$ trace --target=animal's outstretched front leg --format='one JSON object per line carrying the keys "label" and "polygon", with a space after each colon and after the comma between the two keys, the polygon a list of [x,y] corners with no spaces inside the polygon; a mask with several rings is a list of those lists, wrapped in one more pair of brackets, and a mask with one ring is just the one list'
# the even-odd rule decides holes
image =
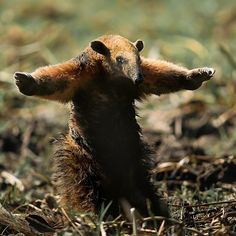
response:
{"label": "animal's outstretched front leg", "polygon": [[154,94],[158,95],[167,93],[174,92],[185,89],[188,90],[194,90],[200,87],[204,81],[208,80],[214,75],[215,71],[213,68],[204,67],[202,68],[197,68],[190,70],[166,61],[149,59],[145,58],[142,58],[141,68],[144,78],[144,82],[140,86],[140,90],[145,94]]}
{"label": "animal's outstretched front leg", "polygon": [[81,58],[75,58],[60,64],[49,66],[41,67],[36,70],[32,73],[20,72],[15,72],[14,77],[17,85],[21,93],[28,96],[36,96],[52,100],[56,100],[62,102],[66,102],[70,101],[73,97],[77,89],[82,87],[90,78],[91,73],[92,72],[88,73],[88,69],[82,54]]}

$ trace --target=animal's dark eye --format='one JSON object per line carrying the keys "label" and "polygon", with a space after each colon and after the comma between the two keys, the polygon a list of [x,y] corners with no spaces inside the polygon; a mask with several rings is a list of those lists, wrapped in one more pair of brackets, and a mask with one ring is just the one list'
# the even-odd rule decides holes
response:
{"label": "animal's dark eye", "polygon": [[121,56],[117,56],[116,59],[117,62],[121,64],[124,63],[125,59]]}

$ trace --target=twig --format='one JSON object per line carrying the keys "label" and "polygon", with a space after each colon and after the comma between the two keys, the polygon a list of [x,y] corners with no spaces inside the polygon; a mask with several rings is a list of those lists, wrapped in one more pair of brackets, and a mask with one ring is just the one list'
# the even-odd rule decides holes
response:
{"label": "twig", "polygon": [[[198,207],[207,206],[216,205],[227,204],[236,203],[236,200],[232,200],[230,201],[222,201],[209,203],[205,203],[201,204],[191,205],[191,207]],[[189,207],[189,205],[185,206],[184,205],[172,204],[168,204],[169,206],[176,207]]]}
{"label": "twig", "polygon": [[143,229],[145,228],[141,228],[137,231],[139,231],[139,233],[146,233],[144,234],[139,234],[142,235],[148,235],[146,234],[156,235],[156,230],[150,229],[145,229],[147,228]]}
{"label": "twig", "polygon": [[65,208],[61,208],[62,213],[63,213],[66,218],[70,223],[72,226],[80,236],[84,236],[83,235],[76,225],[74,224],[64,209]]}
{"label": "twig", "polygon": [[213,120],[213,122],[212,122],[215,127],[218,128],[224,124],[229,120],[233,118],[236,114],[236,105],[234,105],[234,106],[219,116],[217,119]]}
{"label": "twig", "polygon": [[24,158],[26,156],[27,152],[27,147],[29,144],[32,133],[35,128],[36,123],[34,120],[34,122],[30,124],[26,130],[23,135],[23,140],[20,151],[21,158]]}
{"label": "twig", "polygon": [[165,221],[166,220],[163,220],[157,234],[159,236],[161,236],[164,229]]}
{"label": "twig", "polygon": [[222,201],[209,203],[205,203],[201,204],[191,205],[191,207],[196,207],[209,206],[214,205],[229,204],[236,203],[236,200],[231,201],[233,200],[229,201]]}
{"label": "twig", "polygon": [[26,207],[27,207],[27,211],[26,209],[25,212],[27,212],[30,210],[28,209],[35,211],[33,212],[37,212],[41,213],[43,211],[41,209],[37,207],[32,204],[22,204],[24,205],[20,205],[13,209],[12,212],[13,213],[19,210],[21,209],[19,208]]}
{"label": "twig", "polygon": [[7,227],[12,229],[17,232],[20,232],[27,236],[37,235],[41,235],[41,234],[37,232],[30,227],[28,222],[22,217],[19,215],[12,214],[9,212],[0,204],[0,221],[2,225],[6,225]]}
{"label": "twig", "polygon": [[132,223],[133,235],[136,236],[137,236],[137,226],[135,214],[135,208],[131,208],[130,211],[132,219]]}

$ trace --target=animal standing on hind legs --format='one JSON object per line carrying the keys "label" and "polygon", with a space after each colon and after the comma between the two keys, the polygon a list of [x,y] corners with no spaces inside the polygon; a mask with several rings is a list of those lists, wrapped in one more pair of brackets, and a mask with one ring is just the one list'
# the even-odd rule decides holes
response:
{"label": "animal standing on hind legs", "polygon": [[69,132],[58,139],[56,143],[56,150],[53,158],[54,164],[54,183],[64,205],[80,212],[92,212],[98,215],[102,206],[112,202],[109,212],[113,217],[126,210],[124,204],[135,208],[142,216],[155,215],[168,216],[168,210],[156,195],[156,191],[149,180],[150,164],[150,150],[141,137],[141,130],[136,120],[135,105],[135,100],[141,100],[151,94],[159,95],[165,93],[175,92],[183,89],[194,90],[200,87],[204,81],[210,80],[214,73],[214,69],[205,67],[190,70],[165,61],[148,59],[140,56],[140,52],[143,48],[143,41],[137,40],[134,44],[125,38],[118,35],[105,35],[92,42],[80,55],[64,63],[40,68],[32,73],[16,72],[14,76],[20,92],[29,96],[36,96],[65,103],[71,102],[71,114],[69,122]]}

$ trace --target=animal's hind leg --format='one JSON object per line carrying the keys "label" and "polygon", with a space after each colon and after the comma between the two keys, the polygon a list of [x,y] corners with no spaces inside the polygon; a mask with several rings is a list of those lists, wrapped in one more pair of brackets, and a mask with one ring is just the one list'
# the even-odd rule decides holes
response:
{"label": "animal's hind leg", "polygon": [[155,191],[155,189],[152,185],[147,179],[147,181],[143,181],[137,185],[133,188],[130,188],[128,192],[130,193],[123,197],[125,198],[120,200],[120,203],[121,207],[127,218],[131,219],[130,212],[130,208],[135,208],[140,215],[144,217],[153,216],[153,215],[158,216],[170,217],[169,216],[168,209],[165,203],[161,200],[160,200]]}
{"label": "animal's hind leg", "polygon": [[53,181],[57,191],[61,198],[61,203],[68,208],[80,212],[89,212],[97,214],[99,210],[98,207],[100,203],[100,181],[98,168],[96,164],[90,154],[79,145],[75,143],[73,139],[69,136],[59,138],[61,139],[56,142],[57,149],[54,155],[53,163],[54,171]]}
{"label": "animal's hind leg", "polygon": [[136,185],[138,190],[140,191],[140,193],[142,201],[141,208],[145,215],[150,216],[150,215],[161,216],[169,217],[168,209],[164,201],[160,200],[160,199],[157,195],[156,189],[150,181],[150,175],[149,168],[151,167],[146,166],[142,166],[139,170],[138,172]]}
{"label": "animal's hind leg", "polygon": [[162,199],[161,201],[155,192],[154,190],[155,189],[151,190],[147,196],[147,201],[149,205],[151,214],[155,215],[156,216],[160,216],[169,217],[169,215],[168,208],[166,204]]}
{"label": "animal's hind leg", "polygon": [[145,188],[142,192],[140,192],[133,197],[135,198],[130,199],[130,203],[133,205],[142,216],[153,216],[151,215],[160,216],[169,217],[168,209],[165,203],[159,199],[153,187],[148,182]]}

